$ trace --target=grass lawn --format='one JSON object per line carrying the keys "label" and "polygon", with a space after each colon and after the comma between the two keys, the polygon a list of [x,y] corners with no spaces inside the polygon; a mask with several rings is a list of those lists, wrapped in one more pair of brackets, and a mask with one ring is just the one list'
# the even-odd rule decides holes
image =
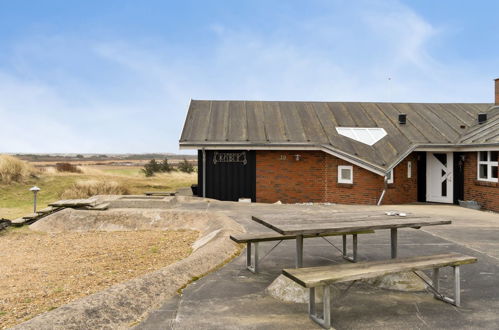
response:
{"label": "grass lawn", "polygon": [[38,209],[44,208],[50,203],[61,199],[61,194],[73,184],[78,181],[94,180],[101,181],[111,181],[120,183],[127,187],[131,194],[142,194],[147,191],[156,191],[175,190],[182,187],[187,187],[197,182],[197,173],[188,174],[179,172],[165,173],[158,174],[152,177],[145,177],[140,171],[141,167],[135,166],[101,166],[90,166],[84,168],[83,173],[42,173],[36,178],[31,178],[22,183],[0,184],[0,218],[14,219],[32,213],[33,209],[33,194],[28,190],[31,186],[36,185],[42,189],[38,194]]}

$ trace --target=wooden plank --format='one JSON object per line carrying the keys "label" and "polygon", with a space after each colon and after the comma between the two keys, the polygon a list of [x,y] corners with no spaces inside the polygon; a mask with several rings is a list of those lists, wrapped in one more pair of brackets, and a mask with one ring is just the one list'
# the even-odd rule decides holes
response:
{"label": "wooden plank", "polygon": [[147,196],[175,196],[176,194],[176,192],[170,191],[161,191],[157,192],[145,192],[144,194]]}
{"label": "wooden plank", "polygon": [[33,214],[27,215],[22,217],[22,219],[27,220],[38,219],[36,218],[40,217],[40,215],[36,213],[31,213]]}
{"label": "wooden plank", "polygon": [[[236,243],[259,242],[269,241],[284,240],[296,239],[296,235],[282,235],[275,233],[245,233],[247,234],[230,235],[231,240],[235,241]],[[372,229],[368,231],[360,231],[344,233],[330,233],[315,235],[305,235],[304,238],[310,238],[326,236],[351,235],[356,234],[358,235],[375,233]]]}
{"label": "wooden plank", "polygon": [[284,269],[283,274],[294,281],[307,288],[342,282],[367,279],[394,273],[415,271],[450,266],[455,266],[473,263],[478,260],[474,257],[454,253],[449,254],[445,254],[404,258],[350,264],[342,264],[330,266],[289,269]]}
{"label": "wooden plank", "polygon": [[379,219],[384,218],[389,219],[402,218],[430,218],[427,216],[421,216],[410,213],[406,213],[407,215],[403,217],[397,215],[391,216],[386,215],[385,212],[375,211],[364,211],[342,212],[328,211],[327,213],[323,212],[324,213],[314,212],[313,214],[304,212],[298,212],[291,214],[281,214],[279,213],[267,214],[262,217],[258,216],[266,221],[282,221],[286,222],[297,221],[302,221],[306,222],[322,220],[335,221],[343,220],[352,221],[359,219],[375,218]]}
{"label": "wooden plank", "polygon": [[71,200],[62,200],[52,203],[49,204],[49,206],[60,207],[77,207],[90,206],[94,204],[94,201],[87,199],[73,199]]}
{"label": "wooden plank", "polygon": [[405,228],[409,227],[416,228],[424,226],[451,224],[451,220],[434,220],[417,217],[404,219],[400,217],[394,218],[390,216],[374,220],[364,219],[360,221],[310,221],[306,219],[299,221],[288,222],[268,220],[253,216],[251,219],[284,235],[301,235],[340,232],[370,230],[400,228]]}
{"label": "wooden plank", "polygon": [[101,203],[103,204],[99,204],[95,206],[89,207],[86,209],[91,210],[102,211],[107,210],[110,204],[111,203]]}
{"label": "wooden plank", "polygon": [[43,209],[39,210],[36,211],[37,214],[43,214],[53,212],[55,210],[59,209],[59,207],[55,207],[49,206]]}

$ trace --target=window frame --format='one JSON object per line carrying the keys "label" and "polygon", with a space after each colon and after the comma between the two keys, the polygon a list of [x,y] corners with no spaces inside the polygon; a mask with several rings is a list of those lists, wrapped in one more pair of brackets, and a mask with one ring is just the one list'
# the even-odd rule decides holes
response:
{"label": "window frame", "polygon": [[[353,166],[351,165],[338,165],[338,183],[343,184],[353,184]],[[341,171],[345,169],[350,170],[350,174],[351,174],[349,181],[348,179],[343,179],[341,176]]]}
{"label": "window frame", "polygon": [[389,178],[387,174],[386,178],[387,176],[387,184],[394,184],[394,169],[391,169],[389,173],[390,175],[390,176]]}
{"label": "window frame", "polygon": [[[492,175],[492,167],[499,167],[499,162],[498,160],[494,161],[491,159],[491,155],[492,151],[478,151],[477,154],[477,180],[480,181],[491,182],[495,182],[495,183],[499,182],[499,178],[493,178]],[[487,166],[487,177],[485,178],[481,178],[480,175],[480,166],[483,165]],[[482,161],[480,157],[482,152],[485,152],[487,156],[487,160],[486,161]]]}

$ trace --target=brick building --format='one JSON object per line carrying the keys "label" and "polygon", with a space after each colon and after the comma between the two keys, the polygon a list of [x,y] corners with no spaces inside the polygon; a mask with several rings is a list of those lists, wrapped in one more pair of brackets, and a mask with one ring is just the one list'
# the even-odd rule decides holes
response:
{"label": "brick building", "polygon": [[487,209],[499,211],[498,157],[499,153],[499,78],[495,85],[495,104],[444,103],[440,104],[418,103],[316,102],[240,101],[191,101],[180,141],[180,148],[198,149],[198,195],[224,200],[236,200],[247,197],[257,202],[273,203],[328,202],[350,204],[393,204],[421,202],[456,203],[460,200],[475,200]]}

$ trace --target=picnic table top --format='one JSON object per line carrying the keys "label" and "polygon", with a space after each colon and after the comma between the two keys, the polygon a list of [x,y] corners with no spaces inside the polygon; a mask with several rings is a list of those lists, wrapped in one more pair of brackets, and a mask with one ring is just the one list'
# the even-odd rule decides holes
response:
{"label": "picnic table top", "polygon": [[280,214],[260,216],[251,216],[253,220],[283,235],[299,235],[316,234],[336,232],[347,232],[367,230],[402,228],[412,227],[417,228],[424,226],[451,224],[451,220],[435,219],[423,216],[417,216],[409,214],[405,216],[393,215],[387,215],[383,212],[379,212],[348,213],[314,214],[304,214],[284,215]]}

